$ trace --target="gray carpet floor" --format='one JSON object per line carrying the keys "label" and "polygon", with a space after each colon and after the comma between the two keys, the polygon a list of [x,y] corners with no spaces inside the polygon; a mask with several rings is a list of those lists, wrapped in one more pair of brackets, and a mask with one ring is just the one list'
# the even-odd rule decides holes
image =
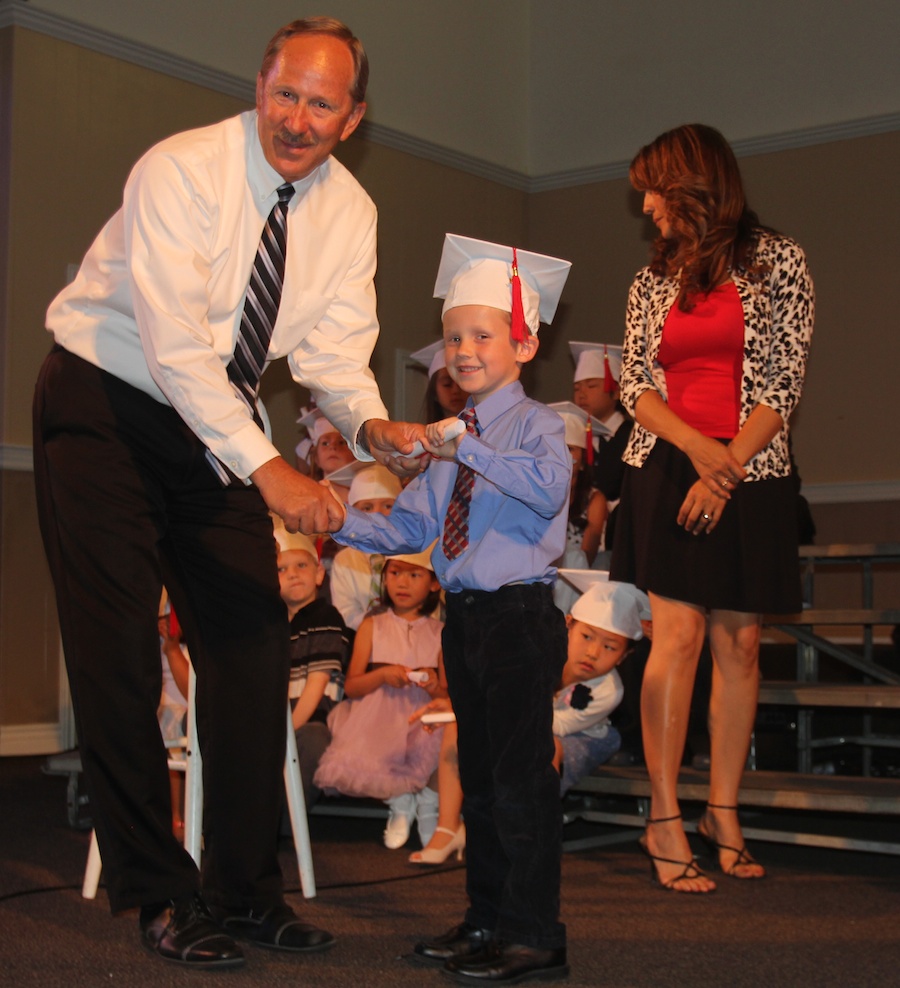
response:
{"label": "gray carpet floor", "polygon": [[[464,908],[463,871],[456,866],[425,872],[408,866],[405,851],[388,852],[380,843],[381,821],[315,816],[311,819],[318,897],[303,901],[289,838],[283,843],[282,856],[290,903],[311,920],[335,932],[339,942],[330,952],[299,959],[250,947],[245,969],[212,975],[164,964],[141,949],[134,912],[111,917],[103,892],[92,902],[79,895],[89,836],[66,825],[64,778],[43,776],[39,758],[0,758],[0,984],[21,986],[117,985],[121,986],[298,985],[364,988],[450,985],[441,972],[415,967],[403,959],[419,936],[440,932],[460,919]],[[758,843],[751,848],[770,868],[770,877],[758,883],[721,879],[715,895],[699,897],[663,892],[649,883],[646,860],[639,853],[631,830],[622,842],[600,849],[567,853],[563,860],[563,918],[568,927],[572,988],[599,986],[880,986],[900,984],[900,859],[883,855]],[[576,822],[567,828],[567,839],[612,832],[610,828]],[[896,820],[872,824],[896,840]]]}

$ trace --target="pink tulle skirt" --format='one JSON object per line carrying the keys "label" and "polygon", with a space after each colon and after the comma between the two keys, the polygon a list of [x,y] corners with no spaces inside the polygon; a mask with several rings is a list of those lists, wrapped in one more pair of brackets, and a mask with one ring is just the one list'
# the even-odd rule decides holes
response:
{"label": "pink tulle skirt", "polygon": [[426,732],[420,723],[409,724],[410,715],[430,700],[429,695],[418,686],[396,687],[384,685],[362,698],[342,701],[329,713],[328,724],[333,739],[321,759],[313,781],[325,793],[385,799],[422,790],[438,766],[442,729]]}

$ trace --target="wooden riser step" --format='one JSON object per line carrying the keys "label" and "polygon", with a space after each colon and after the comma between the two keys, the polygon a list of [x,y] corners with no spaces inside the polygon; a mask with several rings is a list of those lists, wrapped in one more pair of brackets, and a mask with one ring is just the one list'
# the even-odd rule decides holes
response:
{"label": "wooden riser step", "polygon": [[[739,803],[743,806],[754,806],[781,809],[882,814],[900,814],[900,779],[814,775],[786,772],[746,771],[739,792]],[[645,767],[618,767],[602,766],[575,786],[573,792],[596,794],[650,797],[650,785]],[[679,775],[677,791],[679,800],[704,802],[708,799],[709,774],[684,767]]]}
{"label": "wooden riser step", "polygon": [[769,705],[784,705],[802,707],[821,707],[885,709],[900,709],[900,686],[867,684],[817,683],[789,681],[764,681],[760,684],[759,703]]}
{"label": "wooden riser step", "polygon": [[805,626],[826,625],[871,626],[887,625],[892,626],[900,623],[900,609],[808,609],[792,615],[766,615],[763,619],[764,624],[770,626]]}

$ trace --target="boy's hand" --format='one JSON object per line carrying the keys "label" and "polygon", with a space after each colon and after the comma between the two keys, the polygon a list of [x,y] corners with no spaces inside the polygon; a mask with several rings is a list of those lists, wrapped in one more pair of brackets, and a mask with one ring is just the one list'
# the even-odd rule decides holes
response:
{"label": "boy's hand", "polygon": [[[409,718],[409,723],[412,724],[420,720],[423,715],[427,713],[438,712],[452,713],[452,706],[449,698],[436,698],[414,712]],[[440,725],[428,724],[422,724],[423,730],[429,733],[433,732]]]}
{"label": "boy's hand", "polygon": [[425,428],[425,447],[434,457],[455,460],[459,445],[466,430],[465,425],[459,418],[454,417],[428,424]]}

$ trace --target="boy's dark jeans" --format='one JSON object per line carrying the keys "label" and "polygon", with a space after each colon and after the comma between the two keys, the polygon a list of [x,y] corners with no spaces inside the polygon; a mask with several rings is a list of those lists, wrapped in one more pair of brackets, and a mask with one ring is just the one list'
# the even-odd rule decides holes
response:
{"label": "boy's dark jeans", "polygon": [[565,927],[559,921],[561,850],[561,810],[558,775],[552,766],[552,699],[566,659],[567,635],[564,618],[553,602],[548,584],[513,584],[494,591],[465,591],[447,594],[447,619],[443,634],[443,652],[450,694],[459,727],[459,766],[464,795],[463,813],[467,832],[467,890],[470,901],[466,922],[492,931],[501,940],[547,949],[565,946]]}

